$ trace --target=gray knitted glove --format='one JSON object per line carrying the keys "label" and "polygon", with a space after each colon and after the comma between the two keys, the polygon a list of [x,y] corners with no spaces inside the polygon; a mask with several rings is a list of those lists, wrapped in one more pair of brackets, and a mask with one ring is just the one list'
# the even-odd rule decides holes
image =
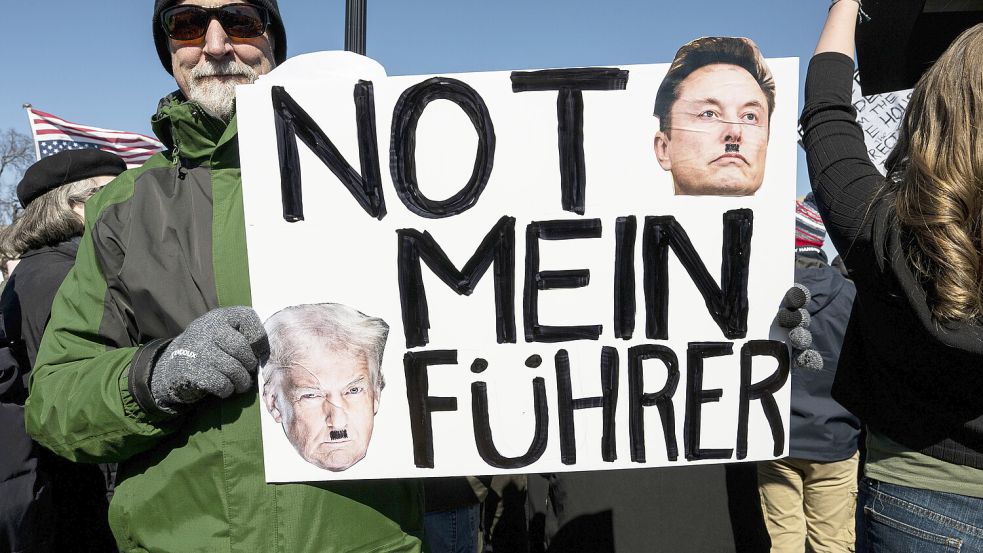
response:
{"label": "gray knitted glove", "polygon": [[150,392],[159,409],[172,414],[178,413],[181,405],[195,403],[210,394],[224,399],[235,393],[242,393],[251,389],[259,362],[269,354],[269,344],[262,322],[252,308],[242,306],[213,309],[195,320],[176,338],[167,347],[154,364],[150,379]]}
{"label": "gray knitted glove", "polygon": [[821,355],[817,350],[812,349],[813,337],[809,329],[811,322],[811,317],[805,307],[812,299],[811,291],[804,285],[796,283],[786,293],[776,318],[779,325],[789,329],[789,343],[792,347],[793,353],[793,367],[802,368],[818,371],[823,368],[823,360]]}

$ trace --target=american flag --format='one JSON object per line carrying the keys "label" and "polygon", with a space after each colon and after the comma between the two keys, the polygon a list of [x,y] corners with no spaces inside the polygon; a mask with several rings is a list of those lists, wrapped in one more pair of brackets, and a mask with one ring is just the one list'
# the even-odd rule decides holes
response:
{"label": "american flag", "polygon": [[141,134],[93,127],[74,123],[30,107],[26,107],[35,144],[38,159],[66,150],[75,149],[96,148],[119,155],[126,163],[129,168],[138,167],[155,153],[164,149],[161,142],[153,138]]}

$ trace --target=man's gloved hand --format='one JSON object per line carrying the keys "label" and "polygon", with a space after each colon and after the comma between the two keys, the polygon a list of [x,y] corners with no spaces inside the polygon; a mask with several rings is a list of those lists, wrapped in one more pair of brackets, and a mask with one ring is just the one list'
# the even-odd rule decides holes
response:
{"label": "man's gloved hand", "polygon": [[194,403],[209,395],[225,398],[233,394],[247,391],[251,388],[258,365],[269,355],[269,343],[262,322],[252,308],[238,306],[211,310],[194,321],[166,347],[154,364],[150,379],[150,392],[155,402],[163,411],[174,414],[179,411],[181,405]]}

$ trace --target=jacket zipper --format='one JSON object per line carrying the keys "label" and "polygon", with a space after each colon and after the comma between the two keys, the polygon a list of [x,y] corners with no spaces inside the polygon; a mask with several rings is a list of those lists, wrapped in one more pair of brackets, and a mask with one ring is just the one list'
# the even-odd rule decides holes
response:
{"label": "jacket zipper", "polygon": [[175,145],[173,153],[178,167],[177,175],[177,179],[181,181],[185,180],[187,173],[186,163],[184,159],[181,155],[180,148],[180,143],[176,138],[174,142]]}

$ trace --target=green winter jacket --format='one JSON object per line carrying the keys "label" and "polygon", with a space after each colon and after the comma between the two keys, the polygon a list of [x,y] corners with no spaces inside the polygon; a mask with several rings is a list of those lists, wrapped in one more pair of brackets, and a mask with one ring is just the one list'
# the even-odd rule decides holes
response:
{"label": "green winter jacket", "polygon": [[169,149],[137,169],[125,172],[86,205],[86,228],[75,266],[58,292],[32,377],[25,415],[28,431],[39,443],[70,460],[89,462],[119,462],[119,481],[110,508],[110,523],[122,552],[285,552],[408,552],[421,550],[423,502],[419,481],[401,480],[271,485],[265,483],[257,392],[200,401],[191,411],[175,417],[141,407],[154,352],[201,314],[218,306],[250,305],[250,297],[236,123],[227,125],[203,113],[199,107],[174,95],[165,98],[153,120],[154,130]]}

